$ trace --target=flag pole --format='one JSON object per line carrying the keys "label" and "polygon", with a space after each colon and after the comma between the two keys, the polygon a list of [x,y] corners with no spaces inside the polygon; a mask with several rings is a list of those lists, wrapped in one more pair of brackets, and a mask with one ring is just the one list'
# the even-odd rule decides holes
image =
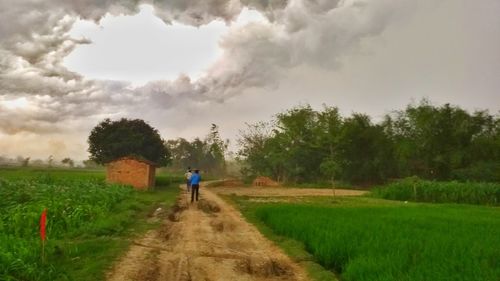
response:
{"label": "flag pole", "polygon": [[45,263],[45,251],[46,233],[46,222],[47,218],[46,217],[47,213],[47,209],[45,208],[42,213],[40,219],[40,236],[42,244],[42,250],[41,257],[42,263]]}
{"label": "flag pole", "polygon": [[42,264],[46,263],[45,262],[45,240],[42,240]]}

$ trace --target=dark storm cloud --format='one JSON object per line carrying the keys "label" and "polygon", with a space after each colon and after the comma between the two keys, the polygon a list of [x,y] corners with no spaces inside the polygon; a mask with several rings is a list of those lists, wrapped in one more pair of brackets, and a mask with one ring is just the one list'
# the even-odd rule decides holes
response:
{"label": "dark storm cloud", "polygon": [[[253,23],[240,27],[233,28],[229,33],[223,37],[220,44],[224,52],[221,58],[207,71],[207,75],[192,83],[190,91],[208,98],[219,101],[238,94],[250,87],[274,87],[281,76],[286,70],[301,64],[312,64],[331,69],[338,67],[338,60],[342,55],[356,47],[362,39],[380,34],[388,23],[397,16],[404,16],[411,5],[411,1],[402,0],[368,1],[316,1],[296,0],[294,1],[243,1],[244,4],[257,8],[269,16],[270,22],[264,23]],[[203,23],[215,16],[226,18],[234,17],[230,9],[232,1],[217,1],[216,9],[202,9],[204,1],[187,1],[193,5],[182,5],[183,16],[189,17],[196,14],[189,9],[201,9],[207,13],[199,17]]]}
{"label": "dark storm cloud", "polygon": [[[138,8],[139,1],[31,1],[23,0],[14,2],[2,0],[0,4],[0,34],[2,39],[0,47],[0,95],[6,98],[27,96],[38,110],[33,110],[23,118],[13,118],[7,122],[7,118],[16,114],[4,108],[0,130],[11,133],[33,128],[22,124],[41,122],[47,126],[69,118],[85,117],[108,110],[112,112],[125,112],[140,101],[146,107],[170,107],[187,99],[202,101],[210,100],[220,102],[251,87],[275,87],[281,70],[303,63],[316,63],[331,67],[335,66],[338,55],[355,45],[360,38],[378,33],[383,29],[385,23],[402,1],[362,1],[254,0],[189,0],[153,1],[158,15],[167,22],[173,20],[196,25],[204,24],[216,19],[233,20],[245,6],[257,9],[267,16],[270,21],[266,23],[254,23],[234,28],[220,41],[224,52],[221,58],[207,71],[207,75],[193,82],[187,77],[180,76],[176,81],[156,81],[132,90],[127,83],[87,81],[81,76],[66,69],[61,62],[78,44],[88,44],[89,40],[71,38],[68,33],[77,17],[98,21],[106,13],[134,13]],[[51,102],[42,102],[34,97],[44,97]]]}
{"label": "dark storm cloud", "polygon": [[[11,134],[26,131],[41,133],[48,132],[51,126],[59,127],[62,121],[92,118],[103,115],[125,115],[142,110],[167,109],[187,101],[203,103],[210,102],[222,102],[251,88],[276,88],[281,78],[291,69],[304,65],[333,70],[341,66],[341,58],[359,47],[363,40],[378,36],[389,26],[401,18],[408,17],[418,4],[435,2],[431,0],[414,1],[406,0],[174,0],[167,1],[99,0],[52,1],[23,0],[16,1],[0,0],[0,102],[26,96],[32,106],[24,111],[1,106],[0,121],[0,132]],[[208,23],[215,19],[222,19],[230,24],[245,6],[256,9],[266,16],[268,22],[255,22],[240,26],[232,26],[220,42],[223,52],[220,58],[196,81],[184,75],[173,81],[154,81],[134,89],[128,82],[87,80],[80,75],[65,68],[61,61],[78,45],[92,43],[84,38],[71,38],[68,32],[77,18],[98,20],[106,14],[134,14],[141,3],[154,4],[156,14],[166,22],[176,21],[197,26]]]}
{"label": "dark storm cloud", "polygon": [[272,19],[274,11],[282,10],[286,7],[288,2],[294,2],[287,0],[173,0],[169,1],[153,1],[152,3],[157,7],[156,14],[161,18],[168,22],[174,20],[189,24],[196,25],[206,24],[215,19],[222,19],[226,21],[231,21],[238,15],[243,7],[255,9],[266,14]]}
{"label": "dark storm cloud", "polygon": [[14,1],[0,0],[0,97],[4,100],[11,100],[21,97],[26,97],[32,105],[29,109],[24,111],[17,108],[1,108],[0,121],[0,132],[11,134],[26,131],[41,133],[56,131],[59,127],[57,123],[62,120],[95,114],[96,110],[108,106],[105,104],[96,104],[100,99],[95,97],[101,90],[96,83],[84,80],[81,76],[68,70],[62,65],[62,61],[77,45],[91,43],[87,40],[71,38],[68,33],[77,17],[97,20],[108,12],[131,12],[137,10],[136,1],[30,1],[23,0]]}

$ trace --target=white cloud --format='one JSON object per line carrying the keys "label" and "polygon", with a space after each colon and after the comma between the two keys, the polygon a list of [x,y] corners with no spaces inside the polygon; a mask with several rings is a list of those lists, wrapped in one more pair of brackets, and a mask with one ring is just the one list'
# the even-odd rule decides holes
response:
{"label": "white cloud", "polygon": [[223,21],[213,21],[208,24],[197,27],[182,24],[175,21],[168,25],[154,15],[153,7],[149,5],[142,5],[139,14],[128,16],[117,16],[107,15],[97,24],[79,20],[70,33],[73,36],[81,36],[89,39],[93,43],[78,46],[65,60],[64,65],[70,69],[79,73],[89,79],[112,80],[120,80],[132,82],[133,86],[139,86],[153,80],[174,80],[181,74],[189,75],[193,79],[199,78],[208,67],[221,55],[222,51],[218,46],[218,41],[221,35],[228,29]]}
{"label": "white cloud", "polygon": [[25,97],[19,97],[21,98],[17,98],[9,100],[4,99],[0,101],[0,104],[9,110],[16,110],[26,108],[30,105],[28,101]]}

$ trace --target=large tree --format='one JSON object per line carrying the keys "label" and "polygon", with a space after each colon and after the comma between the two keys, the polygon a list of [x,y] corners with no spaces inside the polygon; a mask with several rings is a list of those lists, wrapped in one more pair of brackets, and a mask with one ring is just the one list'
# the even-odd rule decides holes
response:
{"label": "large tree", "polygon": [[61,163],[69,166],[70,167],[74,167],[74,160],[70,159],[72,158],[67,157],[65,158],[62,160],[61,159]]}
{"label": "large tree", "polygon": [[493,181],[498,180],[500,173],[500,119],[496,116],[491,115],[486,111],[477,111],[472,114],[458,107],[447,104],[440,106],[434,106],[426,99],[417,104],[409,104],[405,110],[396,112],[386,117],[383,125],[389,137],[394,140],[397,164],[400,176],[408,176],[415,175],[426,178],[443,180],[454,178],[465,180],[482,180]]}
{"label": "large tree", "polygon": [[173,161],[173,168],[182,170],[188,167],[195,167],[202,170],[207,171],[215,175],[224,175],[225,171],[225,156],[229,140],[224,140],[220,137],[218,126],[213,123],[209,133],[205,139],[196,138],[190,142],[182,138],[167,141],[165,145],[172,155]]}
{"label": "large tree", "polygon": [[170,155],[158,131],[142,120],[138,119],[123,119],[117,121],[113,121],[106,119],[99,124],[92,130],[88,140],[89,146],[88,150],[91,155],[90,159],[100,164],[104,164],[121,157],[128,156],[133,156],[143,158],[161,165],[167,165],[170,161]]}

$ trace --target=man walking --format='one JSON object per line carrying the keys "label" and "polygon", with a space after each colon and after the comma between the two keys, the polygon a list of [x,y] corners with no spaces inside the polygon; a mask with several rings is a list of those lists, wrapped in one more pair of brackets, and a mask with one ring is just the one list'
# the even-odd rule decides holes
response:
{"label": "man walking", "polygon": [[196,194],[196,201],[198,201],[199,193],[199,186],[201,179],[201,177],[199,173],[199,169],[198,171],[197,168],[191,176],[191,181],[190,179],[191,187],[191,203],[193,202],[195,197],[195,192]]}
{"label": "man walking", "polygon": [[192,172],[190,167],[188,167],[188,169],[186,173],[185,174],[187,190],[188,194],[191,190],[191,180]]}

